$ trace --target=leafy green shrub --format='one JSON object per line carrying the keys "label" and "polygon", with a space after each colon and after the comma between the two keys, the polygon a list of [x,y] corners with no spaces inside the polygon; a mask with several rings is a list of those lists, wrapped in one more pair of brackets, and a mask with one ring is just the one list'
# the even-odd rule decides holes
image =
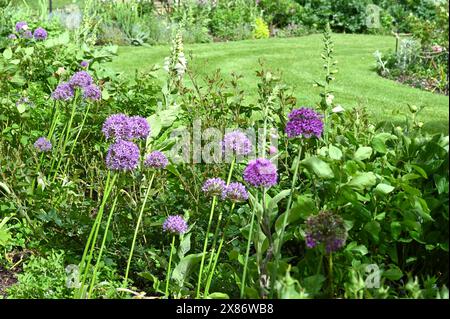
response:
{"label": "leafy green shrub", "polygon": [[31,256],[27,262],[23,265],[23,272],[17,275],[18,283],[8,288],[7,293],[8,298],[13,299],[55,299],[68,298],[71,296],[71,292],[66,283],[67,276],[64,263],[64,251],[52,251],[45,256]]}
{"label": "leafy green shrub", "polygon": [[264,39],[269,38],[270,34],[270,32],[268,26],[262,17],[258,17],[255,21],[255,24],[253,32],[253,37],[256,39]]}

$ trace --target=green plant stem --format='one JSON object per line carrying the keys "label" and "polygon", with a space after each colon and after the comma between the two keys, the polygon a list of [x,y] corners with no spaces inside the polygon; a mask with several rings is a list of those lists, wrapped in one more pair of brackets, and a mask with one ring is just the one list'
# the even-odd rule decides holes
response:
{"label": "green plant stem", "polygon": [[245,283],[247,271],[248,262],[250,249],[251,244],[251,240],[253,233],[254,220],[256,212],[256,208],[254,207],[252,211],[252,214],[250,224],[250,229],[247,243],[246,254],[244,262],[243,274],[241,283],[240,298],[243,299],[245,290]]}
{"label": "green plant stem", "polygon": [[[215,230],[214,234],[213,241],[211,248],[211,252],[208,264],[206,271],[208,274],[207,279],[209,276],[210,269],[214,258],[214,255],[218,238],[218,236],[223,214],[222,210],[220,210]],[[233,169],[234,171],[235,158],[236,157],[234,157],[231,163],[227,180],[226,186],[228,186],[231,180]],[[205,292],[206,294],[206,289]]]}
{"label": "green plant stem", "polygon": [[298,147],[297,162],[295,166],[294,173],[292,181],[291,188],[289,196],[285,214],[283,220],[282,226],[276,247],[275,252],[276,267],[273,267],[271,285],[271,292],[274,290],[276,270],[277,268],[278,270],[279,260],[281,257],[281,250],[288,218],[290,212],[294,190],[298,179],[298,172],[300,164],[300,160],[302,151],[302,143],[301,140]]}
{"label": "green plant stem", "polygon": [[52,181],[54,182],[60,166],[63,159],[66,147],[70,136],[72,125],[73,120],[75,116],[77,103],[78,92],[76,92],[75,95],[72,105],[72,108],[71,113],[67,127],[66,133],[65,135],[63,145],[62,143],[61,153],[56,167],[54,176]]}
{"label": "green plant stem", "polygon": [[292,181],[291,188],[289,196],[285,215],[283,219],[283,222],[278,243],[278,246],[276,251],[277,255],[280,253],[281,248],[286,227],[289,213],[291,208],[293,195],[296,183],[297,183],[298,177],[298,172],[300,164],[300,160],[302,151],[302,143],[300,142],[298,149],[297,160]]}
{"label": "green plant stem", "polygon": [[91,295],[96,281],[96,277],[99,265],[101,260],[105,245],[108,232],[114,211],[115,211],[116,204],[117,202],[118,196],[115,197],[115,198],[108,217],[106,226],[100,249],[94,269],[90,285],[89,290],[87,297],[87,299],[89,299]]}
{"label": "green plant stem", "polygon": [[155,176],[155,172],[154,172],[149,182],[149,184],[145,194],[143,204],[142,204],[138,218],[137,224],[136,225],[132,243],[128,260],[126,270],[125,277],[123,285],[124,288],[126,288],[127,284],[130,267],[133,254],[137,237],[140,225],[142,220],[143,214],[148,198],[152,185]]}
{"label": "green plant stem", "polygon": [[[82,281],[79,292],[79,297],[81,297],[85,282],[87,278],[87,275],[92,258],[93,253],[97,239],[105,205],[114,185],[117,176],[118,175],[114,174],[111,181],[110,176],[110,171],[108,171],[108,175],[107,182],[105,188],[105,193],[103,197],[101,205],[97,214],[97,216],[87,242],[80,265],[80,273],[83,273]],[[86,265],[83,264],[87,255]]]}
{"label": "green plant stem", "polygon": [[214,213],[214,211],[217,199],[217,196],[214,196],[212,202],[210,214],[206,233],[204,242],[203,251],[200,267],[198,278],[197,289],[196,294],[196,298],[199,298],[200,296],[201,283],[203,271],[204,264],[206,255],[206,251],[208,243],[208,238]]}
{"label": "green plant stem", "polygon": [[209,272],[205,289],[205,293],[206,297],[209,293],[209,290],[212,280],[217,263],[220,255],[223,244],[225,237],[225,233],[228,225],[231,218],[231,215],[233,211],[235,206],[235,202],[233,202],[233,203],[230,210],[230,215],[223,229],[223,231],[220,243],[216,254],[214,255],[214,252],[212,252],[212,256],[214,256],[214,260],[212,267],[212,268]]}
{"label": "green plant stem", "polygon": [[171,250],[169,260],[168,268],[166,276],[165,295],[166,298],[168,298],[169,294],[169,285],[171,273],[171,266],[173,253],[175,249],[175,235],[172,236]]}
{"label": "green plant stem", "polygon": [[70,162],[71,156],[72,155],[77,142],[80,135],[84,126],[84,125],[90,109],[90,103],[88,103],[86,109],[85,113],[82,120],[80,127],[74,140],[68,155],[68,159],[67,159],[63,172],[64,176],[65,175],[68,168]]}
{"label": "green plant stem", "polygon": [[330,297],[333,298],[334,291],[333,282],[333,266],[332,253],[330,252],[328,257],[329,261],[329,267],[328,271],[329,273]]}

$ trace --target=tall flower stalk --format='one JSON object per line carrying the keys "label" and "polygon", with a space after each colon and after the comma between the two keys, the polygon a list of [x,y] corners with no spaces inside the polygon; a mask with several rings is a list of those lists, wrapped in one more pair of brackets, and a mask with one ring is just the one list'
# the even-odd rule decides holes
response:
{"label": "tall flower stalk", "polygon": [[175,239],[176,235],[180,235],[185,233],[188,228],[187,222],[179,215],[169,216],[165,221],[163,225],[163,231],[170,233],[172,236],[171,248],[169,260],[168,269],[166,275],[165,294],[165,298],[169,298],[169,287],[172,269],[171,268],[173,255],[175,251]]}
{"label": "tall flower stalk", "polygon": [[138,219],[136,225],[133,238],[129,256],[126,269],[124,282],[122,287],[126,288],[132,258],[139,229],[142,219],[143,214],[148,198],[152,185],[155,176],[155,172],[154,172],[149,182],[140,211]]}
{"label": "tall flower stalk", "polygon": [[[105,190],[100,207],[88,238],[83,254],[80,264],[80,274],[82,274],[81,284],[78,290],[75,295],[76,298],[80,298],[83,296],[85,284],[87,278],[89,267],[90,266],[94,251],[103,214],[106,203],[109,197],[115,183],[117,176],[118,175],[109,171],[108,172],[107,180],[105,184]],[[111,174],[113,174],[112,180],[111,178]]]}
{"label": "tall flower stalk", "polygon": [[[258,158],[258,159],[250,161],[244,171],[243,177],[245,181],[255,188],[259,188],[263,190],[263,196],[266,196],[267,189],[277,184],[278,176],[276,167],[270,160],[263,158]],[[253,230],[253,225],[257,207],[253,204],[253,209],[250,226],[250,232],[247,244],[247,248],[241,285],[241,298],[243,298],[245,290],[245,283],[250,246]],[[263,290],[262,284],[263,280],[266,275],[266,266],[271,257],[271,253],[269,251],[263,264],[260,259],[259,243],[259,239],[256,239],[257,247],[258,267],[259,265],[260,280],[261,290]],[[272,237],[269,235],[270,229],[267,214],[265,197],[263,199],[263,209],[262,220],[258,220],[258,225],[263,227],[263,230],[270,241]],[[254,202],[258,202],[257,197]],[[271,247],[273,243],[269,243]]]}

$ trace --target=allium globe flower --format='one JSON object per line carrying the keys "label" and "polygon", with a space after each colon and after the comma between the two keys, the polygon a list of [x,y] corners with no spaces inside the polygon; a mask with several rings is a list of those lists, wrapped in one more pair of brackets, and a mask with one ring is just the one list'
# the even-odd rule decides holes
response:
{"label": "allium globe flower", "polygon": [[35,149],[39,152],[47,152],[51,150],[52,146],[51,142],[46,138],[44,137],[39,137],[34,144]]}
{"label": "allium globe flower", "polygon": [[146,139],[148,136],[150,132],[150,126],[146,118],[145,118],[138,116],[133,116],[128,119],[128,124],[130,128],[131,137],[133,138],[142,139]]}
{"label": "allium globe flower", "polygon": [[222,199],[224,200],[228,199],[234,202],[242,202],[247,200],[248,198],[248,193],[244,185],[238,182],[234,182],[227,185],[222,193]]}
{"label": "allium globe flower", "polygon": [[84,99],[88,99],[93,101],[97,101],[101,99],[102,94],[100,88],[96,85],[94,83],[83,88],[83,97]]}
{"label": "allium globe flower", "polygon": [[48,35],[46,30],[43,28],[39,27],[34,31],[33,35],[36,40],[44,40],[46,39]]}
{"label": "allium globe flower", "polygon": [[238,155],[248,155],[252,150],[252,144],[245,134],[237,130],[232,132],[225,134],[224,138],[222,142],[223,149],[225,153],[234,152]]}
{"label": "allium globe flower", "polygon": [[178,234],[182,234],[186,232],[188,228],[187,222],[184,219],[184,218],[178,215],[173,215],[167,217],[163,224],[163,230],[170,233],[174,235]]}
{"label": "allium globe flower", "polygon": [[169,163],[168,159],[167,158],[162,152],[158,151],[155,151],[147,155],[144,161],[144,165],[147,167],[158,169],[164,169]]}
{"label": "allium globe flower", "polygon": [[121,170],[126,171],[133,170],[137,167],[139,163],[140,153],[138,146],[132,142],[120,140],[110,146],[106,158],[106,164],[109,170]]}
{"label": "allium globe flower", "polygon": [[51,95],[52,99],[56,100],[60,100],[67,101],[72,99],[74,95],[74,91],[71,85],[65,82],[63,82],[59,84],[58,85]]}
{"label": "allium globe flower", "polygon": [[125,140],[130,139],[131,135],[130,128],[128,124],[130,118],[124,114],[120,114],[115,114],[108,117],[103,124],[102,131],[106,138],[106,139]]}
{"label": "allium globe flower", "polygon": [[269,188],[277,184],[277,178],[278,178],[276,166],[269,160],[264,158],[259,158],[249,162],[243,173],[243,177],[245,181],[255,187],[260,187]]}
{"label": "allium globe flower", "polygon": [[16,32],[19,32],[24,31],[28,29],[28,25],[27,22],[23,21],[19,21],[21,22],[17,22],[15,26]]}
{"label": "allium globe flower", "polygon": [[211,178],[207,180],[206,180],[202,187],[202,191],[208,196],[217,196],[222,195],[222,194],[226,187],[226,185],[225,181],[220,178]]}
{"label": "allium globe flower", "polygon": [[26,30],[22,35],[22,38],[29,39],[33,38],[33,35],[31,31],[30,30]]}
{"label": "allium globe flower", "polygon": [[84,60],[80,62],[80,66],[83,68],[88,68],[89,66],[89,61]]}
{"label": "allium globe flower", "polygon": [[321,135],[323,130],[323,123],[321,117],[323,117],[312,109],[301,107],[303,108],[298,109],[294,109],[288,116],[289,119],[284,130],[289,138],[299,137],[303,137],[308,138],[315,135],[318,139]]}
{"label": "allium globe flower", "polygon": [[93,80],[89,73],[85,71],[79,71],[74,74],[69,81],[69,84],[74,88],[78,88],[76,87],[83,88],[84,88],[92,84],[93,84]]}
{"label": "allium globe flower", "polygon": [[321,244],[325,245],[326,252],[329,253],[336,251],[345,245],[345,242],[347,238],[347,231],[343,219],[338,215],[331,212],[323,211],[318,213],[320,214],[310,216],[306,222],[306,246],[309,248],[313,248]]}
{"label": "allium globe flower", "polygon": [[8,39],[13,40],[17,39],[17,36],[14,34],[9,34],[8,37]]}

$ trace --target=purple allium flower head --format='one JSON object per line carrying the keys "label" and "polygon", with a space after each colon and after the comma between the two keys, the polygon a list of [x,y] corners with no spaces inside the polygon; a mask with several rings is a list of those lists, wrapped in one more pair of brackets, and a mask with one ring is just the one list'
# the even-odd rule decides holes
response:
{"label": "purple allium flower head", "polygon": [[226,183],[220,178],[211,178],[207,180],[206,180],[202,187],[202,191],[208,196],[217,196],[222,195],[222,194],[226,187]]}
{"label": "purple allium flower head", "polygon": [[30,30],[26,30],[22,35],[22,38],[29,39],[33,38],[33,35],[31,31]]}
{"label": "purple allium flower head", "polygon": [[100,89],[97,85],[93,84],[91,84],[83,88],[83,96],[85,99],[89,99],[95,101],[97,101],[101,99],[102,94]]}
{"label": "purple allium flower head", "polygon": [[138,116],[131,116],[128,121],[132,138],[145,139],[147,138],[150,132],[150,126],[146,118],[145,118]]}
{"label": "purple allium flower head", "polygon": [[308,138],[315,135],[318,139],[321,135],[323,130],[323,123],[321,117],[323,117],[312,109],[301,107],[303,108],[298,109],[294,109],[288,116],[289,120],[286,125],[285,130],[286,133],[289,138],[300,137],[300,136]]}
{"label": "purple allium flower head", "polygon": [[321,244],[324,244],[327,254],[336,251],[345,245],[345,242],[347,238],[347,233],[343,219],[338,215],[331,212],[323,211],[318,213],[320,214],[309,216],[306,222],[306,246],[309,248],[313,248]]}
{"label": "purple allium flower head", "polygon": [[24,31],[28,29],[28,25],[27,22],[23,21],[19,21],[21,22],[17,22],[15,26],[16,32],[19,32]]}
{"label": "purple allium flower head", "polygon": [[39,27],[34,31],[33,35],[36,40],[44,40],[46,39],[48,35],[46,30],[43,28]]}
{"label": "purple allium flower head", "polygon": [[72,99],[74,95],[74,91],[72,87],[67,83],[65,82],[61,82],[52,93],[51,95],[52,99],[57,100],[59,100],[68,101]]}
{"label": "purple allium flower head", "polygon": [[120,140],[110,145],[106,158],[106,164],[109,170],[121,170],[125,171],[134,170],[138,166],[139,162],[140,152],[138,146],[132,142]]}
{"label": "purple allium flower head", "polygon": [[237,130],[229,133],[225,134],[224,138],[222,142],[223,149],[225,153],[230,152],[234,152],[238,155],[248,155],[252,150],[252,144],[245,134]]}
{"label": "purple allium flower head", "polygon": [[80,62],[80,66],[83,68],[88,68],[89,66],[89,61],[84,60]]}
{"label": "purple allium flower head", "polygon": [[79,71],[74,74],[69,81],[69,83],[73,88],[77,88],[78,87],[83,88],[93,84],[93,80],[89,73],[85,71]]}
{"label": "purple allium flower head", "polygon": [[131,135],[130,132],[130,128],[128,123],[130,118],[124,114],[115,114],[108,117],[103,124],[102,131],[106,138],[106,139],[125,140],[130,139]]}
{"label": "purple allium flower head", "polygon": [[222,193],[222,199],[224,200],[228,199],[234,202],[242,202],[247,200],[248,198],[248,193],[244,185],[238,182],[234,182],[227,185]]}
{"label": "purple allium flower head", "polygon": [[17,36],[14,34],[9,34],[8,37],[8,39],[13,40],[17,39]]}
{"label": "purple allium flower head", "polygon": [[277,169],[275,165],[269,160],[264,158],[259,158],[249,162],[243,173],[243,177],[245,181],[255,187],[260,187],[269,188],[276,185],[278,176],[277,175]]}
{"label": "purple allium flower head", "polygon": [[144,165],[151,168],[162,169],[164,169],[169,163],[168,159],[167,158],[162,152],[158,151],[153,151],[153,152],[147,155],[144,161]]}
{"label": "purple allium flower head", "polygon": [[163,230],[172,234],[181,234],[186,232],[188,228],[187,222],[184,219],[184,218],[178,215],[171,215],[173,216],[168,216],[164,223],[163,224]]}
{"label": "purple allium flower head", "polygon": [[46,138],[44,137],[39,137],[34,144],[35,149],[39,152],[47,152],[51,150],[52,146],[51,142]]}

